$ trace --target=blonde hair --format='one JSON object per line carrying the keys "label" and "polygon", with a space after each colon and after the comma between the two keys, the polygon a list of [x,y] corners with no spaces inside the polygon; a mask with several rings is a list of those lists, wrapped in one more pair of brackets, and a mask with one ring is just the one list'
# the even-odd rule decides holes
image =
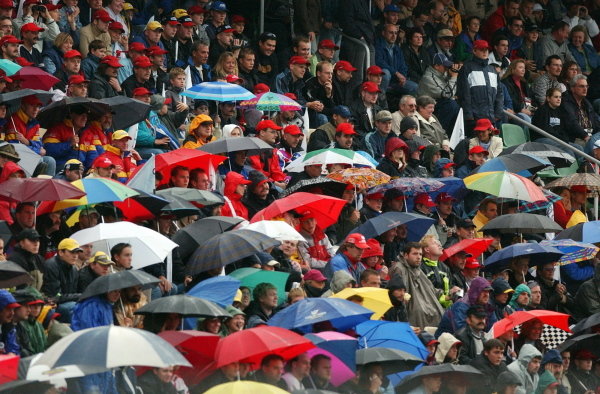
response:
{"label": "blonde hair", "polygon": [[59,48],[66,42],[70,40],[72,45],[74,45],[74,41],[70,34],[69,34],[65,32],[62,32],[58,34],[54,40],[54,44],[57,48],[61,49]]}
{"label": "blonde hair", "polygon": [[[512,61],[511,61],[503,77],[503,79],[505,79],[510,78],[515,71],[516,70],[516,66],[521,63],[525,65],[526,67],[526,63],[524,59],[516,59]],[[522,81],[525,81],[525,78],[521,78]]]}
{"label": "blonde hair", "polygon": [[[213,70],[214,72],[214,78],[221,79],[225,79],[229,74],[233,74],[238,75],[238,69],[237,60],[232,52],[223,52],[220,56]],[[234,59],[234,71],[231,73],[229,73],[224,70],[224,66],[225,62],[230,59]]]}

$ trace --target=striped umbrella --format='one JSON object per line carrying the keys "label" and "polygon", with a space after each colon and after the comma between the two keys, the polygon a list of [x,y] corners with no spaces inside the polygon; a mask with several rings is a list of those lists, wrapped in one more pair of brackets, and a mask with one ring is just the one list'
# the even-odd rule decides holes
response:
{"label": "striped umbrella", "polygon": [[556,180],[546,185],[546,188],[551,188],[561,186],[567,187],[569,188],[573,186],[586,186],[590,191],[600,192],[600,175],[596,174],[588,173],[575,173]]}
{"label": "striped umbrella", "polygon": [[544,240],[539,244],[543,245],[551,246],[565,253],[560,259],[558,264],[565,265],[578,262],[592,259],[600,250],[599,248],[592,244],[579,242],[568,239],[563,239],[561,240]]}
{"label": "striped umbrella", "polygon": [[358,152],[347,149],[328,148],[313,151],[306,154],[293,161],[286,167],[286,171],[291,172],[301,172],[304,170],[304,166],[323,164],[321,165],[334,164],[349,164],[353,166],[361,166],[375,168],[377,164],[372,162],[366,157]]}
{"label": "striped umbrella", "polygon": [[255,97],[245,101],[242,101],[239,106],[240,109],[254,109],[262,111],[297,111],[302,109],[302,106],[292,99],[286,96],[272,92],[267,92],[258,95]]}
{"label": "striped umbrella", "polygon": [[195,85],[181,93],[181,95],[195,99],[213,100],[222,102],[227,101],[233,101],[250,99],[255,97],[252,93],[239,85],[230,83],[217,81],[218,82],[205,82]]}
{"label": "striped umbrella", "polygon": [[468,189],[475,190],[490,194],[498,197],[511,198],[530,202],[541,201],[547,201],[546,197],[540,188],[527,178],[505,171],[495,171],[493,172],[483,172],[469,176],[464,179],[464,183]]}
{"label": "striped umbrella", "polygon": [[370,193],[384,192],[390,189],[397,189],[407,196],[411,196],[422,193],[428,193],[439,190],[445,186],[445,184],[433,178],[420,178],[397,178],[388,183],[380,185],[371,190]]}

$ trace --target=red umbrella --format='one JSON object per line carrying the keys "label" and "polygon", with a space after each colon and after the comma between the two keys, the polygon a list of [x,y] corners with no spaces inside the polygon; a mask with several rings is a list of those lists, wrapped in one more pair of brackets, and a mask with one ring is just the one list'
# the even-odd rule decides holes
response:
{"label": "red umbrella", "polygon": [[473,239],[465,239],[445,249],[439,260],[443,261],[459,252],[463,251],[470,254],[475,258],[479,257],[488,247],[494,240],[491,238],[475,238]]}
{"label": "red umbrella", "polygon": [[160,184],[165,184],[169,182],[171,170],[176,166],[184,166],[191,170],[193,169],[200,168],[209,173],[211,164],[213,169],[214,169],[228,157],[225,156],[212,154],[197,150],[191,149],[177,149],[166,153],[160,154],[155,157],[155,172],[160,172],[163,176],[163,180]]}
{"label": "red umbrella", "polygon": [[538,320],[545,324],[558,328],[567,332],[572,332],[569,328],[569,315],[562,313],[546,310],[532,310],[530,311],[518,311],[495,323],[492,328],[493,337],[497,338],[506,333],[513,330],[517,326],[532,320]]}
{"label": "red umbrella", "polygon": [[298,355],[316,346],[310,340],[289,330],[278,327],[264,326],[255,327],[255,328],[239,331],[224,338],[220,341],[216,350],[215,369],[237,361],[251,364],[251,369],[257,369],[262,359],[269,354],[276,354],[287,360],[291,359]]}
{"label": "red umbrella", "polygon": [[8,383],[17,379],[18,375],[18,369],[20,357],[15,355],[0,355],[0,384]]}
{"label": "red umbrella", "polygon": [[263,220],[268,220],[282,215],[286,212],[293,210],[301,214],[310,212],[315,218],[319,227],[324,229],[337,222],[340,212],[347,203],[346,201],[338,198],[318,194],[303,192],[298,192],[284,198],[275,201],[264,209],[256,213],[251,219],[251,223]]}
{"label": "red umbrella", "polygon": [[85,196],[85,192],[66,181],[57,179],[39,178],[11,178],[1,184],[0,191],[0,199],[12,202],[54,201],[58,201],[68,199],[76,199]]}
{"label": "red umbrella", "polygon": [[16,79],[21,79],[21,88],[26,88],[44,90],[48,90],[54,86],[55,84],[59,82],[59,79],[37,67],[29,66],[25,66],[9,78]]}

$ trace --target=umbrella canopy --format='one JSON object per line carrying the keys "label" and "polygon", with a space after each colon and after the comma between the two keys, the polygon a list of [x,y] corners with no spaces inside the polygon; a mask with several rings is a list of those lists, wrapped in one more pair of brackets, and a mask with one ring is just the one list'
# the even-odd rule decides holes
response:
{"label": "umbrella canopy", "polygon": [[428,193],[436,191],[444,187],[445,184],[433,178],[396,178],[390,182],[376,187],[370,191],[371,193],[384,192],[390,189],[396,189],[400,191],[405,195],[412,196],[422,193]]}
{"label": "umbrella canopy", "polygon": [[495,171],[493,172],[483,172],[469,176],[464,179],[465,184],[468,189],[475,190],[490,194],[499,197],[512,198],[527,201],[536,201],[547,200],[540,188],[528,179],[516,174],[504,171]]}
{"label": "umbrella canopy", "polygon": [[561,178],[559,178],[546,185],[545,187],[550,189],[552,188],[561,186],[570,188],[573,186],[585,186],[592,191],[599,192],[600,190],[600,175],[591,173],[575,173]]}
{"label": "umbrella canopy", "polygon": [[155,193],[159,196],[167,199],[171,197],[176,197],[188,201],[196,202],[198,204],[207,206],[217,204],[222,204],[224,201],[222,197],[215,193],[207,190],[201,190],[193,188],[172,187],[163,190],[159,190]]}
{"label": "umbrella canopy", "polygon": [[[165,214],[169,214],[173,215],[178,218],[182,218],[187,216],[198,215],[201,213],[200,208],[196,207],[191,203],[185,200],[175,196],[162,196],[169,202],[160,211]],[[192,250],[190,253],[194,252]]]}
{"label": "umbrella canopy", "polygon": [[252,369],[258,368],[263,357],[269,354],[276,354],[288,360],[316,346],[308,339],[291,331],[278,327],[267,326],[263,325],[257,327],[236,332],[222,339],[217,346],[215,361],[215,367],[219,368],[223,366],[237,361],[251,364]]}
{"label": "umbrella canopy", "polygon": [[243,229],[255,231],[277,240],[282,242],[285,241],[294,241],[305,242],[305,238],[291,226],[287,223],[282,221],[263,220],[249,224]]}
{"label": "umbrella canopy", "polygon": [[[18,164],[25,172],[30,178],[35,171],[37,165],[41,162],[42,158],[39,154],[36,153],[26,145],[18,143],[19,144],[12,144],[17,153],[20,159]],[[5,142],[1,142],[0,145],[1,146],[8,143]]]}
{"label": "umbrella canopy", "polygon": [[555,240],[569,239],[580,242],[589,243],[600,243],[600,221],[592,221],[588,222],[580,223],[574,226],[568,228],[562,231],[556,235]]}
{"label": "umbrella canopy", "polygon": [[320,229],[324,229],[337,222],[340,212],[347,203],[345,200],[332,197],[303,192],[299,192],[281,199],[276,200],[266,208],[258,212],[251,218],[250,222],[253,223],[259,221],[272,219],[281,216],[286,212],[294,210],[298,213],[302,214],[308,211],[314,216]]}
{"label": "umbrella canopy", "polygon": [[562,199],[563,198],[554,193],[546,189],[542,189],[542,191],[547,200],[545,201],[543,200],[531,202],[527,202],[519,203],[518,210],[520,212],[531,212],[533,211],[547,209],[549,206]]}
{"label": "umbrella canopy", "polygon": [[164,207],[168,205],[169,201],[157,195],[147,193],[140,190],[136,190],[139,194],[135,196],[128,198],[121,202],[121,201],[114,202],[114,206],[122,212],[123,218],[125,220],[138,223],[144,220],[148,220],[153,219],[161,214]]}
{"label": "umbrella canopy", "polygon": [[23,67],[10,60],[6,59],[0,59],[0,69],[2,69],[6,74],[8,76],[14,75],[17,72]]}
{"label": "umbrella canopy", "polygon": [[428,351],[416,335],[408,323],[369,320],[359,324],[356,328],[356,333],[360,336],[358,342],[359,348],[383,347],[401,350],[423,359],[427,358]]}
{"label": "umbrella canopy", "polygon": [[435,220],[419,214],[399,212],[392,212],[390,211],[374,217],[366,221],[355,229],[350,231],[350,233],[359,233],[364,235],[367,239],[376,237],[390,230],[402,225],[406,225],[408,233],[407,240],[417,242],[422,238],[431,226],[435,224]]}
{"label": "umbrella canopy", "polygon": [[56,368],[67,365],[74,365],[82,367],[109,369],[120,367],[137,365],[164,368],[175,365],[192,366],[177,350],[163,339],[156,335],[144,330],[110,325],[81,330],[62,338],[45,351],[31,366],[40,365]]}
{"label": "umbrella canopy", "polygon": [[0,385],[17,379],[18,375],[18,370],[20,357],[16,355],[0,355]]}
{"label": "umbrella canopy", "polygon": [[484,270],[494,272],[507,266],[512,259],[519,257],[529,257],[531,264],[541,264],[558,261],[564,253],[557,249],[549,246],[540,245],[540,244],[532,242],[533,243],[522,243],[511,245],[493,253],[485,262]]}
{"label": "umbrella canopy", "polygon": [[55,94],[44,90],[30,89],[21,89],[16,91],[0,94],[0,102],[5,104],[10,107],[11,111],[16,108],[20,106],[21,99],[28,96],[34,95],[41,101],[46,104],[51,100],[54,95]]}
{"label": "umbrella canopy", "polygon": [[297,192],[306,192],[325,195],[334,197],[341,198],[348,184],[334,180],[324,176],[320,176],[315,178],[307,179],[298,182],[284,191],[279,197],[284,197]]}
{"label": "umbrella canopy", "polygon": [[440,375],[444,379],[448,379],[456,375],[461,376],[469,385],[476,384],[481,381],[483,374],[477,369],[469,365],[458,365],[447,363],[446,364],[427,366],[429,365],[424,366],[416,372],[411,374],[404,378],[396,388],[397,392],[409,392],[422,384],[421,380],[423,377]]}
{"label": "umbrella canopy", "polygon": [[80,300],[107,293],[111,291],[123,289],[136,286],[148,287],[159,283],[159,279],[141,270],[125,270],[98,277],[91,282],[86,288],[80,298]]}
{"label": "umbrella canopy", "polygon": [[68,182],[59,179],[37,178],[10,178],[2,183],[2,188],[0,188],[0,199],[13,202],[55,201],[73,198],[78,198],[86,195],[86,193]]}
{"label": "umbrella canopy", "polygon": [[204,170],[207,174],[218,167],[219,164],[224,161],[228,157],[208,153],[192,149],[177,149],[156,155],[155,160],[155,172],[162,174],[163,179],[159,186],[170,182],[171,172],[174,167],[181,166],[187,167],[190,171],[199,168]]}
{"label": "umbrella canopy", "polygon": [[177,231],[171,239],[179,245],[179,253],[181,258],[185,261],[202,243],[216,235],[230,230],[243,221],[243,218],[237,218],[218,216],[215,216],[201,219]]}
{"label": "umbrella canopy", "polygon": [[357,295],[363,298],[362,306],[374,312],[375,313],[371,316],[371,320],[379,320],[392,306],[387,289],[379,288],[364,287],[360,288],[346,288],[330,297],[334,298],[347,299],[352,296]]}
{"label": "umbrella canopy", "polygon": [[105,104],[109,105],[113,114],[112,123],[113,129],[117,130],[122,129],[126,129],[133,125],[143,121],[148,118],[150,111],[150,105],[141,101],[121,95],[118,95],[113,97],[101,99],[100,101]]}
{"label": "umbrella canopy", "polygon": [[302,172],[305,166],[323,164],[321,165],[336,164],[348,164],[354,166],[364,166],[373,168],[376,167],[369,159],[357,152],[349,149],[327,148],[309,152],[302,156],[294,160],[286,166],[286,172]]}
{"label": "umbrella canopy", "polygon": [[180,94],[183,96],[189,97],[196,100],[200,99],[200,100],[229,101],[234,101],[250,99],[256,96],[240,85],[219,81],[214,82],[205,82],[195,85]]}
{"label": "umbrella canopy", "polygon": [[237,230],[213,236],[196,250],[187,265],[188,272],[193,275],[202,272],[221,267],[280,244],[280,242],[257,232],[249,230]]}
{"label": "umbrella canopy", "polygon": [[562,313],[546,310],[531,310],[529,311],[517,311],[505,318],[496,322],[492,327],[493,337],[497,338],[517,327],[517,326],[532,320],[537,320],[543,323],[560,329],[569,332],[571,332],[569,328],[569,315]]}
{"label": "umbrella canopy", "polygon": [[378,347],[373,347],[369,348],[360,349],[356,351],[356,365],[367,365],[373,363],[379,363],[383,368],[385,375],[411,370],[415,368],[425,361],[409,353],[397,349]]}
{"label": "umbrella canopy", "polygon": [[266,92],[249,99],[245,99],[239,104],[239,108],[244,109],[253,109],[261,111],[274,111],[278,112],[283,111],[298,111],[302,109],[302,106],[292,99],[284,95],[273,92]]}
{"label": "umbrella canopy", "polygon": [[201,281],[186,293],[187,295],[205,299],[206,300],[211,301],[224,308],[225,307],[233,304],[236,293],[241,285],[241,281],[228,275],[224,276],[218,276],[207,279]]}
{"label": "umbrella canopy", "polygon": [[356,339],[344,334],[331,331],[327,331],[316,334],[306,334],[305,337],[311,340],[317,347],[309,350],[306,354],[311,358],[318,354],[322,354],[331,358],[332,364],[330,381],[336,387],[351,379],[355,376],[356,364],[355,360],[356,350]]}
{"label": "umbrella canopy", "polygon": [[238,381],[230,382],[217,385],[205,392],[205,394],[229,394],[233,393],[256,394],[287,394],[287,391],[275,386],[264,383],[242,380]]}
{"label": "umbrella canopy", "polygon": [[545,240],[539,243],[542,245],[552,246],[565,254],[560,258],[559,263],[560,265],[564,265],[593,259],[600,250],[596,245],[583,243],[566,239],[562,240]]}
{"label": "umbrella canopy", "polygon": [[32,283],[33,279],[26,270],[19,265],[13,262],[9,261],[0,261],[0,288],[9,288],[25,284],[29,284]]}
{"label": "umbrella canopy", "polygon": [[229,313],[215,303],[204,299],[183,294],[166,297],[162,297],[154,300],[138,309],[134,314],[147,315],[152,314],[175,313],[188,317],[232,317]]}
{"label": "umbrella canopy", "polygon": [[500,154],[500,156],[517,153],[522,153],[538,157],[539,158],[548,161],[557,168],[562,168],[571,166],[576,159],[573,155],[559,148],[552,145],[536,142],[525,142],[527,143],[512,146],[504,149]]}
{"label": "umbrella canopy", "polygon": [[491,238],[475,238],[473,239],[466,239],[462,240],[455,244],[449,247],[444,249],[443,253],[438,260],[442,261],[446,261],[445,260],[459,252],[465,252],[472,255],[472,257],[477,258],[483,253],[494,240]]}
{"label": "umbrella canopy", "polygon": [[535,156],[522,153],[514,153],[512,154],[502,155],[487,161],[476,170],[476,173],[485,172],[502,171],[506,171],[514,173],[519,173],[523,176],[531,176],[531,174],[541,170],[551,165],[552,164],[548,161]]}
{"label": "umbrella canopy", "polygon": [[575,325],[572,329],[573,334],[578,334],[583,332],[586,330],[594,327],[600,325],[600,312],[598,312],[582,320]]}
{"label": "umbrella canopy", "polygon": [[299,330],[305,332],[311,332],[313,324],[321,322],[328,322],[339,331],[344,331],[353,327],[360,323],[369,319],[373,313],[372,311],[355,303],[344,299],[332,298],[306,298],[291,305],[283,309],[273,316],[268,322],[269,326],[274,326]]}
{"label": "umbrella canopy", "polygon": [[197,150],[213,154],[220,154],[241,151],[249,151],[249,155],[264,151],[272,151],[273,147],[260,139],[255,137],[238,137],[234,138],[227,138],[214,141],[202,146]]}
{"label": "umbrella canopy", "polygon": [[167,256],[177,245],[166,237],[157,232],[145,227],[128,222],[117,222],[115,223],[101,223],[91,228],[81,230],[73,234],[71,238],[75,239],[80,245],[93,244],[95,251],[101,250],[110,255],[110,249],[115,245],[119,243],[127,243],[132,245],[133,256],[132,257],[132,268],[139,268],[158,263],[163,262]]}
{"label": "umbrella canopy", "polygon": [[99,117],[111,111],[110,106],[102,101],[91,98],[73,97],[66,97],[58,101],[53,102],[49,105],[42,109],[36,118],[42,127],[48,128],[60,123],[65,119],[70,118],[71,111],[73,108],[82,107],[89,111],[92,116]]}
{"label": "umbrella canopy", "polygon": [[386,184],[390,181],[391,177],[382,172],[372,168],[348,168],[346,169],[336,171],[327,175],[327,177],[338,181],[355,185],[356,188],[361,189],[368,189],[382,184]]}
{"label": "umbrella canopy", "polygon": [[59,79],[37,67],[29,66],[23,67],[11,77],[15,79],[17,78],[21,79],[21,87],[25,89],[38,89],[47,91],[60,81]]}
{"label": "umbrella canopy", "polygon": [[571,337],[566,340],[559,345],[556,349],[562,352],[568,350],[574,353],[582,349],[591,350],[596,356],[600,355],[600,334],[596,333],[591,333],[589,334],[584,334]]}
{"label": "umbrella canopy", "polygon": [[482,231],[491,230],[497,230],[503,233],[535,233],[558,232],[562,231],[562,227],[547,216],[527,213],[517,213],[515,214],[509,214],[501,215],[491,220],[481,228]]}
{"label": "umbrella canopy", "polygon": [[246,267],[235,270],[228,275],[239,280],[242,286],[248,287],[252,290],[260,283],[267,282],[272,284],[277,288],[278,302],[280,304],[284,302],[286,298],[285,288],[289,274],[288,272],[274,271],[270,271]]}

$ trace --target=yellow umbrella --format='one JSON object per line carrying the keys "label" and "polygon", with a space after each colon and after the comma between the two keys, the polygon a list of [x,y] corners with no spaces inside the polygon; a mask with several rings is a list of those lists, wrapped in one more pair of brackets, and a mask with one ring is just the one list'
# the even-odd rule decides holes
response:
{"label": "yellow umbrella", "polygon": [[363,287],[361,288],[346,288],[330,297],[337,298],[346,299],[352,296],[357,295],[363,298],[362,306],[374,312],[370,320],[379,320],[387,310],[389,310],[392,306],[388,293],[388,290],[379,288],[367,287]]}
{"label": "yellow umbrella", "polygon": [[250,381],[235,381],[218,385],[205,392],[205,394],[229,394],[233,393],[240,394],[286,394],[289,392],[272,385]]}

